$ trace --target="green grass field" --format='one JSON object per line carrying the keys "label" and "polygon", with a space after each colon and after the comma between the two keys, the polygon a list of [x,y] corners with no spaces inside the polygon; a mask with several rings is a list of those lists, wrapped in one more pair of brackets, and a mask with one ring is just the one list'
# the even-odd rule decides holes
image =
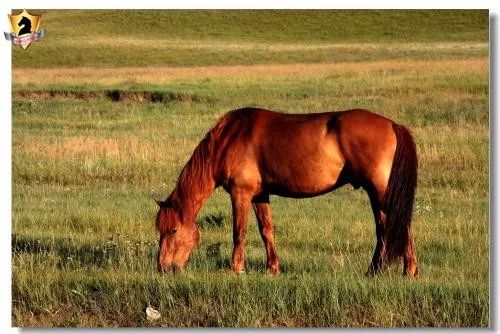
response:
{"label": "green grass field", "polygon": [[[489,202],[488,11],[40,11],[48,35],[25,50],[13,49],[13,120],[12,325],[24,327],[85,326],[183,326],[458,327],[489,327]],[[276,245],[284,273],[277,278],[265,275],[265,251],[252,215],[246,245],[246,273],[237,277],[229,272],[232,243],[230,197],[221,189],[216,190],[198,216],[202,242],[192,255],[186,271],[179,276],[157,274],[155,260],[158,236],[153,226],[157,207],[152,198],[165,198],[172,189],[180,171],[201,138],[226,111],[245,106],[256,106],[288,112],[305,113],[361,107],[378,112],[411,128],[417,144],[420,162],[419,179],[413,223],[421,276],[415,280],[404,279],[397,265],[376,279],[364,277],[375,245],[374,225],[367,195],[348,186],[321,197],[300,200],[272,197]],[[162,319],[150,323],[145,317],[147,305],[160,310]]]}

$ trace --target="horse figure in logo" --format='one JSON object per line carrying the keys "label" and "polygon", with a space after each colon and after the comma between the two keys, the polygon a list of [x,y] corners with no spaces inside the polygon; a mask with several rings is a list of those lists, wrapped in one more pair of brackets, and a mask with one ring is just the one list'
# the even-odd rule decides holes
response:
{"label": "horse figure in logo", "polygon": [[18,25],[19,27],[23,26],[23,28],[21,28],[18,35],[20,36],[26,34],[30,34],[31,32],[32,27],[31,22],[27,17],[23,16],[21,20],[19,21]]}
{"label": "horse figure in logo", "polygon": [[237,273],[244,272],[244,245],[250,207],[255,212],[267,255],[267,271],[272,274],[280,274],[280,267],[275,245],[269,198],[270,194],[295,198],[305,198],[325,194],[347,184],[365,189],[368,194],[373,212],[376,228],[376,244],[372,260],[367,273],[373,275],[379,273],[390,264],[403,259],[403,274],[410,277],[418,276],[418,267],[411,227],[412,213],[417,180],[417,157],[415,144],[410,133],[405,127],[372,112],[359,109],[335,112],[304,114],[285,114],[251,107],[232,111],[223,116],[198,145],[180,174],[174,190],[165,201],[158,201],[159,209],[156,219],[156,227],[160,234],[157,267],[160,272],[183,270],[193,248],[198,245],[200,238],[196,217],[203,204],[216,187],[221,186],[230,194],[233,214],[233,237],[232,270]]}

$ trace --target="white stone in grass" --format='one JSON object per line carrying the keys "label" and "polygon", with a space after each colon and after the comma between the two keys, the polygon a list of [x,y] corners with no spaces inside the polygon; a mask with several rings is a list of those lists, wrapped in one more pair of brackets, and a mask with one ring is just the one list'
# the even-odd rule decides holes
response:
{"label": "white stone in grass", "polygon": [[156,310],[150,306],[149,305],[146,309],[146,313],[147,317],[148,320],[153,321],[157,320],[161,318],[161,316],[160,312]]}

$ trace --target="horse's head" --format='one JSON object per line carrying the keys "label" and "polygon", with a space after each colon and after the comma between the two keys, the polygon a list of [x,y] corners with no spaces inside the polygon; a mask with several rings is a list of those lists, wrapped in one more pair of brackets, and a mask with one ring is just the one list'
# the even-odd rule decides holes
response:
{"label": "horse's head", "polygon": [[178,271],[183,270],[191,252],[199,244],[200,236],[197,224],[193,221],[183,221],[182,213],[168,200],[161,202],[156,201],[160,207],[156,219],[156,227],[160,234],[159,249],[157,259],[157,268],[159,272]]}
{"label": "horse's head", "polygon": [[31,27],[31,22],[28,18],[23,16],[19,22],[18,25],[20,27],[24,25],[28,25],[30,29]]}

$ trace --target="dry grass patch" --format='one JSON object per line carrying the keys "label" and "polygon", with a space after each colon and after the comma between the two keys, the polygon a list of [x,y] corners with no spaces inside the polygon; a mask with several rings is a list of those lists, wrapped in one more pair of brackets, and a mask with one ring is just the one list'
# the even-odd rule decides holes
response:
{"label": "dry grass patch", "polygon": [[[394,51],[449,50],[451,51],[460,49],[473,50],[483,50],[488,49],[488,43],[484,42],[439,42],[431,43],[427,42],[399,43],[304,43],[297,42],[291,43],[267,42],[237,42],[218,40],[208,41],[204,40],[182,39],[176,39],[142,38],[131,36],[94,36],[92,39],[86,40],[86,45],[94,47],[108,47],[118,45],[132,47],[149,48],[154,45],[156,50],[177,51],[186,50],[229,51],[253,51],[257,50],[274,52],[279,51],[312,51],[316,50],[349,51]],[[77,46],[81,45],[81,41],[77,39],[73,39],[63,38],[60,42],[67,46]]]}
{"label": "dry grass patch", "polygon": [[196,143],[185,139],[170,139],[167,141],[159,141],[155,143],[135,137],[125,138],[74,137],[65,137],[55,141],[47,140],[43,140],[39,138],[24,138],[20,139],[18,144],[14,143],[14,150],[19,150],[23,153],[34,158],[50,160],[63,160],[72,159],[93,160],[104,157],[119,161],[150,162],[160,160],[171,160],[175,161],[184,158],[184,152],[179,152],[178,147],[195,147]]}
{"label": "dry grass patch", "polygon": [[237,77],[244,80],[253,81],[259,78],[272,78],[278,76],[301,75],[316,76],[358,74],[367,74],[379,71],[452,71],[456,73],[474,73],[479,72],[484,73],[488,71],[488,58],[477,58],[476,59],[454,60],[405,60],[362,62],[351,62],[320,64],[255,65],[227,66],[183,67],[175,68],[169,67],[141,68],[128,67],[100,68],[94,67],[50,69],[13,69],[13,85],[18,86],[75,85],[107,86],[129,84],[152,84],[159,85],[172,83],[178,80],[184,80],[206,78],[220,78],[224,79]]}

